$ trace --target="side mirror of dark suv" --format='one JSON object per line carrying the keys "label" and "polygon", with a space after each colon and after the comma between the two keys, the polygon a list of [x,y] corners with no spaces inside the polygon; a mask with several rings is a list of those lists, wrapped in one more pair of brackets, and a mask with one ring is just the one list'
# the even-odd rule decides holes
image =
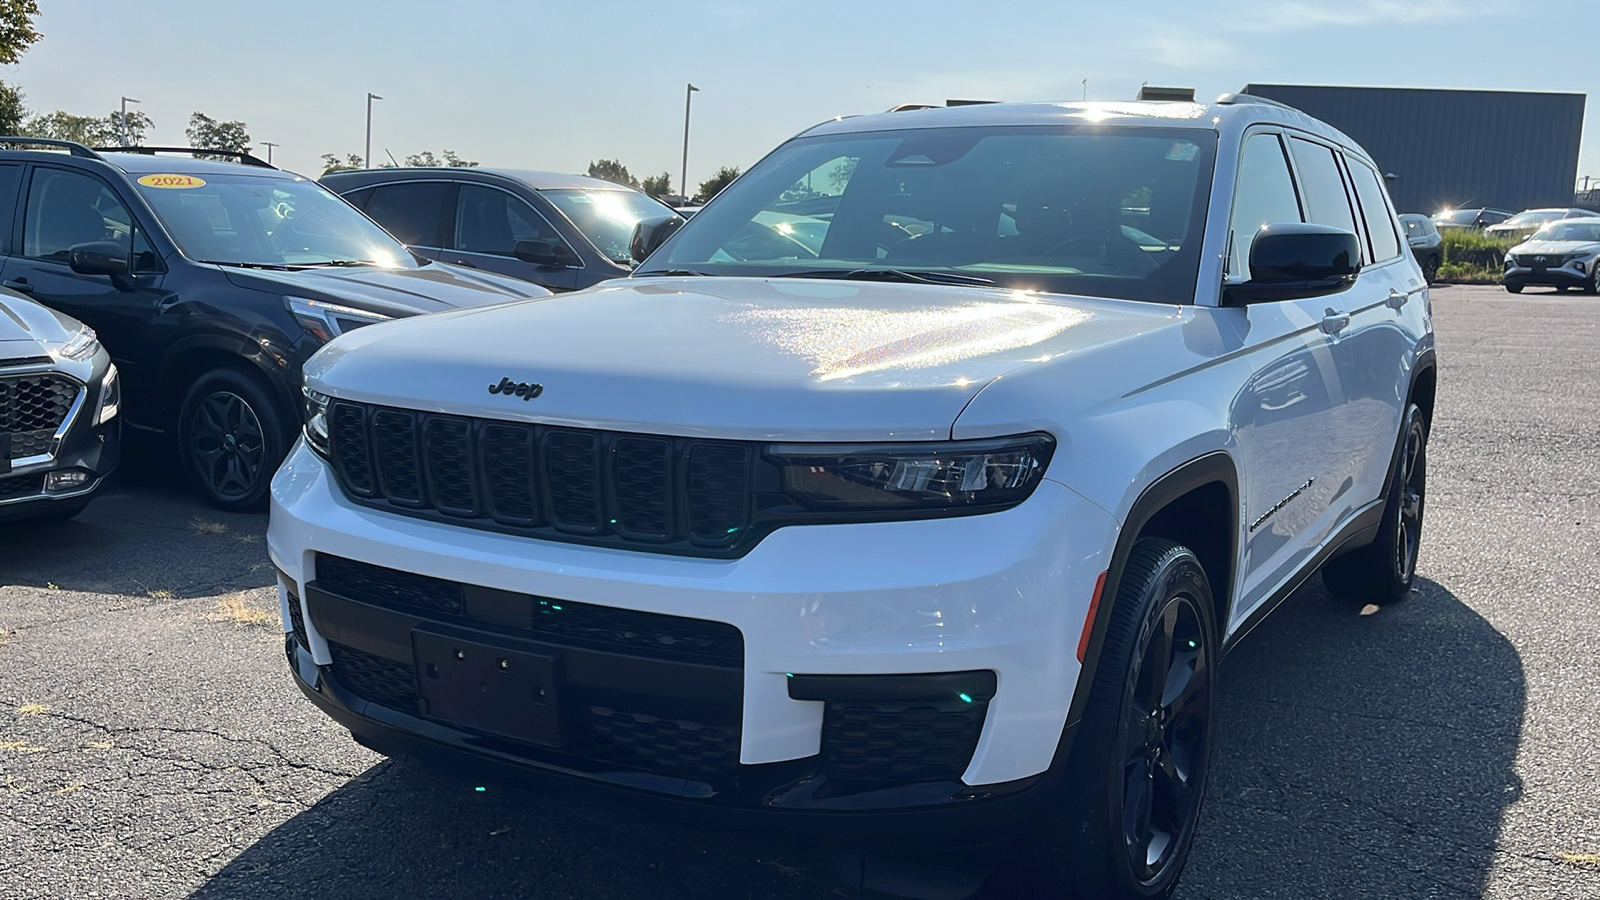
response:
{"label": "side mirror of dark suv", "polygon": [[1361,267],[1359,238],[1353,233],[1327,226],[1305,223],[1285,223],[1265,226],[1256,236],[1250,251],[1250,280],[1241,284],[1226,285],[1224,289],[1225,305],[1235,306],[1255,303],[1322,296],[1344,291],[1352,285]]}
{"label": "side mirror of dark suv", "polygon": [[119,243],[108,241],[82,243],[71,247],[68,252],[68,264],[75,273],[86,275],[105,275],[110,277],[114,285],[125,290],[132,286],[129,280],[131,269],[127,251]]}
{"label": "side mirror of dark suv", "polygon": [[635,226],[630,243],[630,254],[635,264],[641,263],[672,236],[686,221],[682,216],[675,214],[665,214],[639,220]]}

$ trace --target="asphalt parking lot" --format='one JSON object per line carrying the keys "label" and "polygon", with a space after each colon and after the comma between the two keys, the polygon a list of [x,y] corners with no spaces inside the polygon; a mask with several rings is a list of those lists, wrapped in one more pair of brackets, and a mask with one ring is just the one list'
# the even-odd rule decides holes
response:
{"label": "asphalt parking lot", "polygon": [[[479,783],[368,753],[300,697],[287,676],[262,516],[218,514],[137,464],[75,523],[0,529],[0,897],[803,898],[852,895],[831,885],[819,854],[770,836],[696,831],[596,800],[588,790],[537,792]],[[1363,609],[1331,599],[1314,579],[1235,651],[1224,667],[1218,754],[1197,845],[1178,895],[1183,898],[1600,898],[1600,615],[1600,487],[1600,299],[1458,286],[1433,291],[1442,372],[1418,592],[1399,605]]]}

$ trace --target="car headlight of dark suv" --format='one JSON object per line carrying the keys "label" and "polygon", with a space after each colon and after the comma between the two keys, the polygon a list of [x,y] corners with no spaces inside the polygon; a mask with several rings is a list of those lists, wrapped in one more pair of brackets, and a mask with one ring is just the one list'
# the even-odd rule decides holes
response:
{"label": "car headlight of dark suv", "polygon": [[814,445],[806,444],[778,444],[767,447],[766,457],[781,468],[783,492],[806,508],[839,512],[885,513],[944,510],[968,510],[1015,505],[1028,497],[1041,481],[1055,446],[1054,439],[1043,433],[1004,438],[932,443]]}

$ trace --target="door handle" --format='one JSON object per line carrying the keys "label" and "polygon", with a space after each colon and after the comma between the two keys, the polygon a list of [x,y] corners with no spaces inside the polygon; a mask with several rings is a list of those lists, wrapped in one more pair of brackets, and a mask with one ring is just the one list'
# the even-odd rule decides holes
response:
{"label": "door handle", "polygon": [[1320,327],[1323,332],[1330,335],[1336,335],[1349,325],[1351,318],[1349,314],[1344,312],[1339,312],[1329,308],[1320,322]]}
{"label": "door handle", "polygon": [[0,286],[22,293],[30,293],[34,291],[34,287],[28,282],[26,278],[18,278],[16,279],[0,282]]}
{"label": "door handle", "polygon": [[1409,293],[1403,293],[1395,289],[1391,288],[1385,304],[1392,309],[1398,310],[1404,306],[1408,300],[1410,295]]}

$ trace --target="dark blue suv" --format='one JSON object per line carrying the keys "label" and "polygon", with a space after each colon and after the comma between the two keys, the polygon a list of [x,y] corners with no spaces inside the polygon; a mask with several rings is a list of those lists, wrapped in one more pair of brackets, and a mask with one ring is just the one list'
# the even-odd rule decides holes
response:
{"label": "dark blue suv", "polygon": [[421,259],[338,196],[315,182],[242,154],[164,148],[121,148],[99,151],[67,142],[0,137],[0,283],[93,327],[121,373],[129,428],[175,436],[180,457],[201,492],[219,508],[249,509],[263,506],[272,473],[291,446],[301,422],[301,365],[314,351],[346,330],[398,317],[547,296],[549,291],[519,280]]}

